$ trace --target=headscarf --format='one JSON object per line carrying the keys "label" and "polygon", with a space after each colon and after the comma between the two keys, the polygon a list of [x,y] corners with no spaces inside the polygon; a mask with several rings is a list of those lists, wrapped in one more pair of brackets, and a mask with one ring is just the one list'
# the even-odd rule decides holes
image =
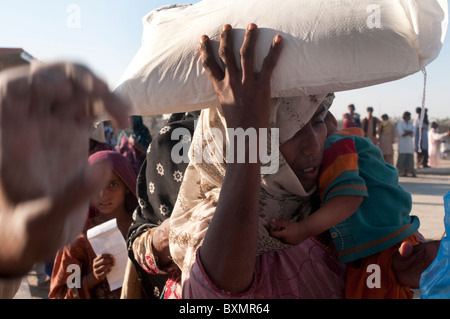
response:
{"label": "headscarf", "polygon": [[[225,119],[220,109],[216,108],[202,110],[195,132],[189,155],[190,159],[170,221],[170,234],[169,239],[171,255],[174,261],[184,274],[188,272],[195,261],[197,249],[201,246],[216,208],[225,174],[226,168],[226,156],[220,159],[211,154],[208,159],[201,162],[196,160],[196,151],[203,151],[207,146],[216,150],[224,149],[224,141],[216,138],[218,129],[223,136],[227,136]],[[283,157],[278,149],[279,170],[274,174],[262,174],[259,210],[259,223],[257,253],[261,254],[271,251],[291,247],[270,236],[268,230],[269,221],[274,218],[294,221],[298,221],[308,216],[311,210],[311,197],[315,190],[306,192],[295,174]],[[325,95],[311,96],[272,99],[270,127],[279,129],[279,145],[291,139],[311,118],[322,102],[328,108],[334,99],[334,95]]]}
{"label": "headscarf", "polygon": [[[128,159],[116,151],[100,151],[93,154],[89,157],[89,164],[92,166],[96,164],[103,163],[108,164],[117,176],[123,181],[126,186],[130,191],[127,195],[125,201],[125,208],[131,215],[134,210],[138,204],[136,194],[136,176]],[[95,209],[91,207],[89,214],[89,217],[94,217],[97,213]]]}

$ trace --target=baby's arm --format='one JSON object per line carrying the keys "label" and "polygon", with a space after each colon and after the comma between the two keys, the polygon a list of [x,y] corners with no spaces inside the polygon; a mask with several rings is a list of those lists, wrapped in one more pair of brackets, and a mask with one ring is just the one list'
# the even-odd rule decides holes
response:
{"label": "baby's arm", "polygon": [[363,200],[363,196],[350,196],[345,195],[341,196],[336,196],[328,200],[322,207],[302,221],[300,222],[290,222],[279,220],[272,220],[272,224],[276,225],[270,232],[271,236],[279,239],[288,244],[296,245],[308,238],[319,234],[327,230],[343,221],[352,215],[358,208],[361,204]]}

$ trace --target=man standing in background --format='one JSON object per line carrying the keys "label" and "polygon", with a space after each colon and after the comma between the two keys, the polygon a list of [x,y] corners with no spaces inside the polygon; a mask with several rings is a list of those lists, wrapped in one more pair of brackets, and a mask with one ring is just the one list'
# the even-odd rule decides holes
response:
{"label": "man standing in background", "polygon": [[365,137],[367,137],[371,139],[374,145],[378,145],[377,136],[377,128],[380,121],[378,118],[373,116],[373,107],[367,107],[367,117],[364,118],[362,122],[361,128],[363,129]]}
{"label": "man standing in background", "polygon": [[403,121],[401,121],[397,124],[398,142],[398,153],[397,168],[399,171],[399,176],[406,177],[408,172],[412,173],[412,177],[416,177],[414,166],[414,144],[413,140],[414,132],[414,125],[410,122],[411,118],[411,112],[403,112]]}

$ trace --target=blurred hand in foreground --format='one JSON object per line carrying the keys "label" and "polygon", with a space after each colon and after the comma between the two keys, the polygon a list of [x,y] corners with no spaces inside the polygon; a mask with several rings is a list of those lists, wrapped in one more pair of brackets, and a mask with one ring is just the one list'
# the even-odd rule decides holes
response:
{"label": "blurred hand in foreground", "polygon": [[84,66],[68,63],[49,64],[33,63],[29,66],[11,69],[0,74],[0,276],[11,277],[24,275],[38,262],[50,257],[61,247],[69,242],[80,233],[85,222],[90,197],[97,192],[108,179],[110,172],[104,171],[94,174],[90,173],[88,162],[89,132],[89,124],[107,113],[112,121],[121,129],[128,126],[128,107],[116,96],[110,92],[106,84]]}

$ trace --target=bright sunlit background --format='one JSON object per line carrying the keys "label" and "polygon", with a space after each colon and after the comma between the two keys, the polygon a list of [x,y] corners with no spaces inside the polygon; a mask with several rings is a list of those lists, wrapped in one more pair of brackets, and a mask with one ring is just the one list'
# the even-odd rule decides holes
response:
{"label": "bright sunlit background", "polygon": [[[97,0],[93,1],[81,0],[43,0],[39,1],[25,0],[0,0],[0,47],[13,47],[22,48],[35,57],[43,61],[68,60],[84,63],[107,81],[111,88],[115,87],[127,66],[140,46],[142,33],[142,17],[152,10],[163,5],[177,3],[194,3],[199,1],[167,0]],[[364,117],[367,106],[373,106],[375,117],[387,113],[391,118],[400,117],[403,112],[407,110],[413,113],[416,107],[422,104],[423,76],[421,72],[397,81],[362,89],[338,93],[332,110],[339,119],[347,110],[347,105],[351,103],[356,104],[356,111]],[[445,119],[450,117],[450,39],[447,32],[446,41],[438,58],[427,67],[428,79],[426,104],[430,118]]]}

